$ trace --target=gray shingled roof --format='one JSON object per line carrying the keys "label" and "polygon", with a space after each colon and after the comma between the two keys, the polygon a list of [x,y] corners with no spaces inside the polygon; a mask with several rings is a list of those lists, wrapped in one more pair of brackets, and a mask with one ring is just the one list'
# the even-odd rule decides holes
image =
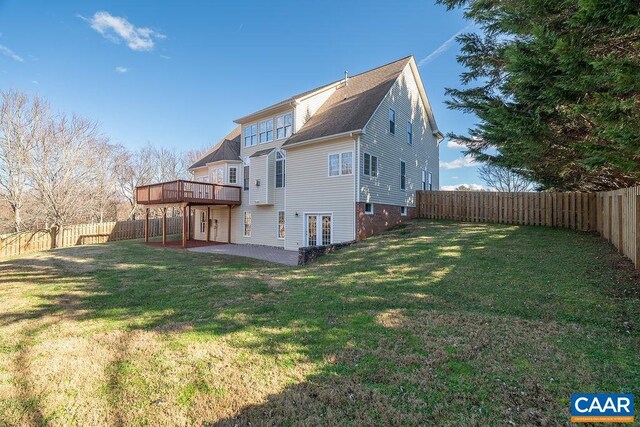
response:
{"label": "gray shingled roof", "polygon": [[240,126],[237,126],[234,130],[218,143],[215,149],[193,164],[189,169],[205,166],[208,163],[219,161],[240,161]]}
{"label": "gray shingled roof", "polygon": [[322,137],[363,129],[366,124],[412,57],[406,57],[399,60],[349,78],[347,86],[341,85],[309,120],[303,125],[301,129],[297,132],[284,143],[283,147],[293,144]]}
{"label": "gray shingled roof", "polygon": [[270,149],[261,150],[254,153],[250,156],[251,158],[258,157],[266,155],[270,153],[274,150],[274,148],[270,148]]}

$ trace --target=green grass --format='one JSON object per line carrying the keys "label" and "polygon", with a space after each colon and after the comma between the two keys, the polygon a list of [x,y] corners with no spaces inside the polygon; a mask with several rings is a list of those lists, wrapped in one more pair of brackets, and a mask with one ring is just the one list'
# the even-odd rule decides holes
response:
{"label": "green grass", "polygon": [[177,424],[286,425],[437,424],[441,425],[568,424],[571,392],[640,392],[640,291],[639,278],[627,261],[595,235],[558,229],[426,221],[415,222],[340,251],[305,267],[281,267],[246,259],[147,247],[136,241],[71,248],[0,262],[0,425],[51,424],[173,425]]}

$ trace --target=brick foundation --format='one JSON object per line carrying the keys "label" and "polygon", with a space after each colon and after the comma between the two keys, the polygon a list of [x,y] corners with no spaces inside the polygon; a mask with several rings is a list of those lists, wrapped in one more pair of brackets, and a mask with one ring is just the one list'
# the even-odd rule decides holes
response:
{"label": "brick foundation", "polygon": [[415,207],[408,207],[407,216],[401,216],[400,211],[400,206],[373,203],[374,213],[371,215],[365,214],[365,203],[356,203],[357,231],[357,240],[361,240],[367,237],[381,232],[397,225],[403,222],[415,217]]}

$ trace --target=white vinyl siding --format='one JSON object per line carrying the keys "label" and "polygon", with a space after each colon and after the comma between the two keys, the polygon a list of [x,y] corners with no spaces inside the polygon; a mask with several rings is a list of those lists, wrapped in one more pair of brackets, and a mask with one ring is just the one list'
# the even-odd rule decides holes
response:
{"label": "white vinyl siding", "polygon": [[[439,148],[428,121],[410,65],[408,65],[394,84],[366,126],[365,132],[360,138],[360,161],[355,163],[360,165],[360,188],[359,201],[410,207],[415,206],[415,191],[421,188],[421,170],[424,169],[432,175],[432,189],[438,189],[438,180]],[[390,133],[390,111],[394,111],[396,124],[411,123],[412,144],[407,144],[404,137],[398,138]],[[378,157],[378,177],[365,175],[365,162],[364,153]],[[405,161],[405,189],[401,189],[400,180],[400,160]]]}
{"label": "white vinyl siding", "polygon": [[353,174],[347,175],[328,176],[327,160],[330,154],[353,153],[354,140],[349,137],[335,141],[329,141],[294,148],[286,149],[286,172],[287,176],[286,191],[287,195],[286,208],[286,226],[285,249],[296,250],[304,245],[305,233],[304,223],[306,214],[331,215],[332,233],[332,243],[351,241],[355,236],[354,228],[355,214],[355,178]]}

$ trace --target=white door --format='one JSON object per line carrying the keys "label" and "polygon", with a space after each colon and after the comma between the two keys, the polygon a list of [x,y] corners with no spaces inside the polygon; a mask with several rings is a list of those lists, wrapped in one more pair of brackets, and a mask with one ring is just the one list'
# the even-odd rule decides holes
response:
{"label": "white door", "polygon": [[305,246],[317,246],[328,245],[332,243],[332,214],[307,214],[305,217]]}

